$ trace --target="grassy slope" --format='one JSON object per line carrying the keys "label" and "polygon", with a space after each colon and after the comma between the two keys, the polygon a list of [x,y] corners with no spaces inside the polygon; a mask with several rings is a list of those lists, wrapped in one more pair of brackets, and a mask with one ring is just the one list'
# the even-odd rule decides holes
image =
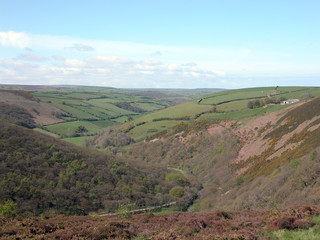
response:
{"label": "grassy slope", "polygon": [[59,136],[56,134],[45,130],[40,128],[34,128],[33,130],[46,134],[50,136],[58,138]]}
{"label": "grassy slope", "polygon": [[93,136],[81,136],[83,137],[79,137],[63,138],[62,140],[76,145],[79,146],[83,146],[83,144],[85,140],[86,139],[91,138],[92,140]]}
{"label": "grassy slope", "polygon": [[46,129],[47,129],[51,132],[63,135],[64,134],[71,135],[74,133],[78,126],[84,126],[88,131],[88,133],[92,133],[98,131],[100,128],[96,125],[93,123],[85,121],[77,121],[75,122],[60,123],[58,124],[47,126]]}
{"label": "grassy slope", "polygon": [[[130,131],[130,134],[134,139],[139,140],[153,135],[149,132],[153,129],[157,129],[159,125],[163,126],[162,131],[170,128],[178,122],[173,118],[193,117],[199,115],[201,119],[224,119],[240,121],[251,119],[255,117],[267,114],[272,112],[281,110],[287,107],[278,105],[274,106],[268,106],[267,108],[247,109],[247,104],[249,100],[253,100],[256,98],[263,98],[269,95],[276,97],[299,98],[303,93],[310,92],[315,97],[320,96],[320,88],[310,87],[278,87],[275,91],[275,87],[267,87],[263,88],[254,88],[233,90],[223,91],[203,97],[201,101],[193,101],[181,104],[175,106],[150,113],[137,118],[134,120],[135,124],[146,122],[146,124],[141,125]],[[210,112],[215,104],[218,113]],[[166,118],[170,118],[174,120],[171,125]],[[152,120],[164,118],[164,120],[155,122]]]}
{"label": "grassy slope", "polygon": [[312,227],[307,229],[302,229],[293,231],[291,230],[283,229],[276,231],[275,231],[270,234],[272,239],[279,240],[304,240],[302,239],[311,240],[318,240],[320,235],[320,216],[313,216],[312,220],[315,224],[316,225]]}
{"label": "grassy slope", "polygon": [[[156,129],[159,131],[168,129],[182,121],[176,119],[183,118],[188,118],[203,112],[209,111],[213,107],[206,105],[200,105],[195,101],[185,103],[181,104],[175,106],[150,113],[135,119],[134,122],[139,125],[139,123],[146,122],[146,123],[136,127],[129,133],[133,138],[137,140],[142,139],[154,134],[154,131],[152,134],[152,129]],[[167,118],[173,119],[169,121]],[[163,118],[165,120],[159,120]]]}

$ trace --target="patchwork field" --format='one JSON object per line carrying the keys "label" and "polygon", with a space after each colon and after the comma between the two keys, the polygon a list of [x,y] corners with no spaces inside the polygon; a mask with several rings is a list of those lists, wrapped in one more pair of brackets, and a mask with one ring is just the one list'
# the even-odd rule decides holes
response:
{"label": "patchwork field", "polygon": [[[182,121],[190,122],[198,119],[213,120],[240,120],[243,122],[255,117],[263,115],[286,108],[291,105],[283,105],[279,104],[281,100],[288,99],[299,99],[299,101],[305,101],[304,97],[316,97],[320,96],[320,88],[316,87],[264,87],[262,88],[253,88],[232,90],[222,91],[205,96],[192,101],[164,109],[139,117],[134,120],[136,127],[130,131],[130,134],[134,139],[139,140],[155,135],[161,130],[166,130]],[[256,101],[263,102],[263,106],[261,106],[251,109],[248,108],[248,101]],[[265,104],[266,99],[270,99],[273,101],[277,101],[277,104]]]}
{"label": "patchwork field", "polygon": [[[186,109],[191,115],[196,114],[200,111],[207,110],[207,106],[199,107],[194,101],[178,107],[174,105],[192,100],[214,92],[220,91],[220,89],[196,89],[192,90],[182,89],[119,89],[103,87],[63,86],[34,86],[0,85],[1,92],[0,97],[0,101],[6,101],[10,104],[15,104],[27,109],[35,118],[36,123],[41,125],[45,128],[39,131],[54,136],[60,137],[72,142],[81,143],[80,139],[71,140],[70,137],[77,137],[85,135],[91,135],[103,128],[124,123],[135,119],[141,116],[145,116],[145,119],[150,119],[151,125],[154,118],[160,118],[172,115],[172,110],[161,112],[157,111],[173,106],[176,117],[183,116]],[[172,127],[178,121],[167,121],[148,128],[149,123],[142,128],[137,130],[134,134],[136,139],[142,136],[149,135],[164,128]],[[79,132],[79,127],[85,127],[84,132]],[[154,111],[155,115],[147,116]],[[141,121],[145,121],[143,117]]]}

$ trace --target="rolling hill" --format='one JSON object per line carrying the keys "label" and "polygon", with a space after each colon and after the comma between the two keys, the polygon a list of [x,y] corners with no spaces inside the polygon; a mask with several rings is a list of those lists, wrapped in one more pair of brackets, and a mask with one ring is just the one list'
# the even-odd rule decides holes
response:
{"label": "rolling hill", "polygon": [[[193,100],[161,109],[151,109],[149,104],[140,101],[142,90],[135,96],[126,95],[126,101],[120,101],[106,97],[85,100],[89,95],[82,90],[62,92],[32,92],[33,102],[50,95],[52,107],[54,94],[65,106],[80,109],[91,115],[86,109],[94,109],[83,103],[109,100],[108,105],[128,111],[149,108],[150,112],[137,113],[123,123],[105,127],[102,119],[90,120],[79,117],[76,112],[64,118],[80,118],[63,123],[56,123],[38,131],[25,128],[34,128],[38,118],[27,109],[4,102],[0,106],[7,111],[1,111],[0,134],[0,171],[1,177],[0,206],[10,200],[17,205],[17,213],[27,215],[54,215],[58,214],[75,215],[84,215],[101,209],[106,212],[115,212],[121,209],[128,214],[128,206],[143,207],[178,202],[171,210],[176,210],[202,213],[174,213],[158,217],[153,215],[142,215],[124,221],[108,216],[105,224],[112,226],[98,236],[109,236],[114,232],[116,237],[123,238],[154,239],[208,237],[221,235],[228,239],[242,239],[275,238],[291,234],[279,229],[310,229],[313,235],[319,228],[318,220],[320,200],[320,139],[320,87],[268,87],[222,91],[197,98]],[[49,131],[61,134],[78,132],[86,146],[81,148],[39,132]],[[77,237],[76,233],[67,233],[54,228],[55,235],[66,234]],[[312,228],[311,216],[315,216],[316,227]],[[265,214],[265,220],[257,219],[258,214]],[[158,103],[163,103],[158,92]],[[12,220],[5,220],[8,227]],[[171,223],[170,227],[166,225],[166,219]],[[89,233],[81,232],[82,237]],[[136,224],[144,227],[138,229]],[[20,224],[18,219],[14,224]]]}
{"label": "rolling hill", "polygon": [[[50,135],[54,134],[70,142],[77,143],[81,146],[84,140],[83,136],[91,136],[103,128],[110,126],[117,125],[151,112],[191,100],[210,93],[221,91],[220,89],[193,89],[195,90],[181,89],[121,89],[102,87],[68,86],[34,86],[12,85],[0,85],[0,102],[4,102],[8,104],[20,106],[33,116],[35,122],[38,126],[37,130]],[[77,127],[83,127],[88,131],[82,132],[77,132]],[[78,139],[70,139],[74,137],[83,137]]]}

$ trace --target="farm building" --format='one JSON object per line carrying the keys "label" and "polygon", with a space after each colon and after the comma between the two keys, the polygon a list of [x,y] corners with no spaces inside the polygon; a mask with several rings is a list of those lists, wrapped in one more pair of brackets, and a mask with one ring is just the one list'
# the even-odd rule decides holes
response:
{"label": "farm building", "polygon": [[282,105],[291,104],[299,102],[299,99],[287,99],[289,100],[282,101],[281,104]]}

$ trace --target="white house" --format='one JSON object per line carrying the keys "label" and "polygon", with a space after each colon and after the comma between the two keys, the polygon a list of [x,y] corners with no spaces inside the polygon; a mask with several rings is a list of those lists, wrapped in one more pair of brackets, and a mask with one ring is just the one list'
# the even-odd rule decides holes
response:
{"label": "white house", "polygon": [[291,104],[299,102],[299,99],[287,99],[289,100],[282,101],[280,104],[282,105]]}

